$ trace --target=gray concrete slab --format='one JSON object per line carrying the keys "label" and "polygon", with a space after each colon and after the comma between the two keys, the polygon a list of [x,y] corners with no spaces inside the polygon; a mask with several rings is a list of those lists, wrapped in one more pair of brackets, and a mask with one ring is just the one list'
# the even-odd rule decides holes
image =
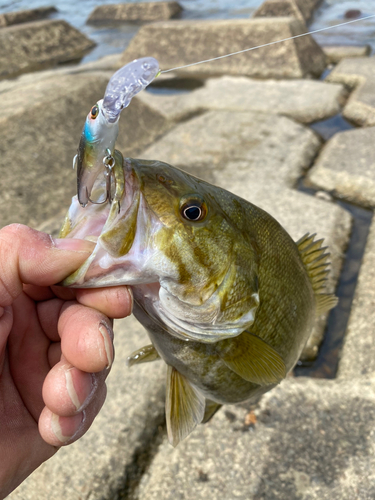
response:
{"label": "gray concrete slab", "polygon": [[114,22],[145,21],[152,22],[170,19],[181,13],[182,8],[176,1],[162,1],[158,2],[121,3],[119,4],[101,5],[97,6],[90,15],[87,21],[88,23],[95,24]]}
{"label": "gray concrete slab", "polygon": [[22,73],[33,71],[56,65],[57,63],[80,59],[96,44],[66,22],[62,20],[43,20],[6,27],[0,30],[0,78],[12,78]]}
{"label": "gray concrete slab", "polygon": [[51,6],[49,7],[42,7],[31,9],[26,10],[22,10],[0,14],[0,27],[10,26],[11,25],[34,21],[36,20],[43,19],[47,17],[51,14],[57,12],[57,8]]}
{"label": "gray concrete slab", "polygon": [[358,129],[337,133],[331,140],[326,143],[308,175],[308,181],[313,185],[332,192],[339,197],[366,207],[375,207],[375,153],[374,149],[375,127],[369,127],[364,129]]}
{"label": "gray concrete slab", "polygon": [[301,500],[350,500],[354,499],[369,500],[375,496],[375,435],[373,423],[375,418],[375,379],[368,380],[334,381],[288,378],[276,388],[265,395],[253,413],[249,416],[250,404],[239,407],[227,407],[219,411],[207,425],[199,426],[191,436],[174,450],[165,440],[148,470],[141,480],[133,497],[145,500],[192,500],[212,498],[216,500],[238,499],[245,500]]}
{"label": "gray concrete slab", "polygon": [[371,52],[371,47],[368,45],[323,45],[322,48],[324,52],[327,57],[329,63],[335,64],[339,63],[342,59],[349,58],[353,58],[369,56]]}
{"label": "gray concrete slab", "polygon": [[[19,222],[36,226],[57,213],[62,208],[68,206],[71,198],[76,190],[76,174],[71,167],[73,158],[76,153],[81,133],[87,114],[95,102],[102,97],[112,72],[86,72],[75,74],[68,74],[50,71],[43,74],[28,75],[0,88],[0,92],[2,100],[0,158],[2,195],[0,199],[0,227],[12,222]],[[121,119],[119,139],[117,145],[126,155],[134,155],[167,129],[168,123],[160,114],[135,98],[126,113],[127,120]]]}
{"label": "gray concrete slab", "polygon": [[368,238],[364,257],[362,263],[348,325],[344,341],[344,345],[341,355],[338,374],[339,378],[351,379],[363,375],[370,376],[374,376],[375,372],[375,219],[373,219]]}
{"label": "gray concrete slab", "polygon": [[135,350],[149,343],[146,333],[137,321],[133,317],[115,322],[115,361],[107,381],[108,391],[106,401],[99,415],[85,436],[69,447],[61,448],[59,452],[35,471],[26,481],[9,496],[9,500],[59,500],[63,499],[78,500],[85,498],[92,500],[115,498],[116,493],[124,486],[133,467],[133,463],[139,454],[148,452],[154,439],[158,434],[158,427],[164,424],[165,365],[160,362],[138,366],[130,370],[126,365],[126,358]]}
{"label": "gray concrete slab", "polygon": [[[286,38],[306,32],[306,26],[296,18],[270,18],[194,21],[185,20],[154,23],[142,26],[123,54],[121,65],[146,54],[154,57],[159,61],[161,69],[165,70],[242,50]],[[311,75],[319,76],[325,68],[325,57],[321,49],[309,35],[288,42],[261,48],[216,61],[179,70],[182,73],[196,76],[239,75],[263,78],[301,78]]]}
{"label": "gray concrete slab", "polygon": [[353,58],[343,59],[328,76],[326,80],[331,82],[342,83],[351,88],[355,88],[348,100],[343,112],[344,117],[356,124],[362,126],[371,126],[375,125],[375,98],[373,90],[375,83],[375,57],[359,57]]}
{"label": "gray concrete slab", "polygon": [[253,17],[277,17],[290,16],[298,18],[305,22],[310,22],[315,10],[321,2],[321,0],[265,0],[258,8],[255,12]]}
{"label": "gray concrete slab", "polygon": [[247,183],[276,183],[280,186],[294,186],[303,172],[310,164],[320,146],[320,139],[309,129],[287,118],[269,114],[250,112],[245,113],[239,112],[211,111],[177,126],[157,142],[142,152],[139,157],[146,159],[157,159],[171,164],[214,183],[226,183],[232,179],[234,171],[238,180]]}
{"label": "gray concrete slab", "polygon": [[226,76],[207,80],[203,87],[188,93],[173,95],[157,94],[150,92],[144,92],[139,94],[140,99],[156,109],[170,120],[180,121],[206,110],[222,110],[239,112],[256,111],[286,116],[302,123],[308,123],[326,119],[340,112],[341,106],[345,101],[347,93],[342,85],[336,84],[330,84],[320,81],[298,79],[294,80],[269,80],[263,81],[242,77],[235,77]]}

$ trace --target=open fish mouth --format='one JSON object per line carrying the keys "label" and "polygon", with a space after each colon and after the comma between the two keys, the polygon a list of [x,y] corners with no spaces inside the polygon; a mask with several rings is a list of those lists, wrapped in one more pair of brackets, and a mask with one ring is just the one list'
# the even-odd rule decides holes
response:
{"label": "open fish mouth", "polygon": [[[115,181],[119,182],[119,171],[123,177],[123,182],[114,186],[114,195],[112,203],[92,204],[83,208],[78,201],[77,196],[73,197],[71,205],[60,233],[60,237],[78,238],[93,241],[96,245],[91,255],[79,269],[65,279],[60,285],[75,287],[89,287],[112,286],[123,284],[139,284],[157,280],[156,276],[151,277],[140,260],[141,255],[143,263],[149,247],[147,241],[150,235],[150,226],[155,232],[160,224],[157,219],[152,221],[148,220],[153,216],[146,207],[146,203],[141,191],[141,181],[132,160],[128,159],[123,160],[122,155],[116,151],[115,159],[117,172]],[[106,179],[102,177],[96,181],[92,191],[94,196],[98,199],[105,193],[106,185]]]}

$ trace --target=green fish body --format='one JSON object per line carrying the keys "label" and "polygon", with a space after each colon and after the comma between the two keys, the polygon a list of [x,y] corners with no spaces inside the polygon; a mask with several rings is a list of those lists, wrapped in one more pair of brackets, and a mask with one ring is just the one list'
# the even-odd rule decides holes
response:
{"label": "green fish body", "polygon": [[168,366],[166,403],[166,415],[169,440],[174,446],[188,435],[197,424],[208,420],[221,404],[241,402],[266,392],[280,382],[295,365],[310,334],[316,314],[333,307],[337,301],[335,297],[324,293],[328,256],[321,241],[308,234],[295,243],[277,221],[263,210],[225,190],[209,184],[165,163],[130,159],[123,160],[120,153],[116,151],[116,168],[121,170],[123,165],[125,188],[121,187],[111,206],[93,205],[83,209],[74,197],[61,232],[61,237],[87,238],[97,241],[95,250],[84,265],[62,283],[67,286],[92,287],[126,284],[132,287],[134,298],[134,314],[147,330],[152,343],[129,356],[130,365],[162,358]]}

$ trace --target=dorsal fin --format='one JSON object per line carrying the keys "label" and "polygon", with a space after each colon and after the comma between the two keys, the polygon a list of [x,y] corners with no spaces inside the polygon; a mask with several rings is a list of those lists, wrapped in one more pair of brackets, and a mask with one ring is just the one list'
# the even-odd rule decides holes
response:
{"label": "dorsal fin", "polygon": [[306,269],[313,289],[316,301],[316,311],[318,315],[336,306],[338,301],[337,297],[332,294],[324,293],[327,279],[330,254],[326,251],[328,247],[322,247],[323,239],[315,240],[316,234],[312,234],[306,233],[301,239],[296,242],[301,258]]}

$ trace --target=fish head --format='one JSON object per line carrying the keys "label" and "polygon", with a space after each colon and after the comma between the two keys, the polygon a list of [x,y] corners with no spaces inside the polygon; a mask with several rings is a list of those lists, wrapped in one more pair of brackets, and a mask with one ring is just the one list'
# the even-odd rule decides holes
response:
{"label": "fish head", "polygon": [[244,224],[241,200],[227,191],[207,183],[165,163],[154,161],[125,159],[124,164],[125,186],[120,202],[103,205],[91,205],[83,209],[74,197],[61,233],[63,237],[87,238],[96,242],[96,246],[91,256],[77,271],[62,283],[67,286],[84,287],[112,286],[124,284],[133,286],[136,300],[141,303],[148,314],[161,321],[176,335],[182,338],[211,342],[237,335],[252,324],[259,301],[257,272],[258,260],[256,248]]}
{"label": "fish head", "polygon": [[79,144],[77,154],[74,161],[74,165],[77,171],[77,189],[78,201],[84,208],[90,199],[93,186],[99,174],[105,170],[103,159],[108,155],[108,151],[112,153],[118,134],[118,120],[113,122],[108,121],[103,110],[103,100],[99,100],[91,109],[86,118]]}

